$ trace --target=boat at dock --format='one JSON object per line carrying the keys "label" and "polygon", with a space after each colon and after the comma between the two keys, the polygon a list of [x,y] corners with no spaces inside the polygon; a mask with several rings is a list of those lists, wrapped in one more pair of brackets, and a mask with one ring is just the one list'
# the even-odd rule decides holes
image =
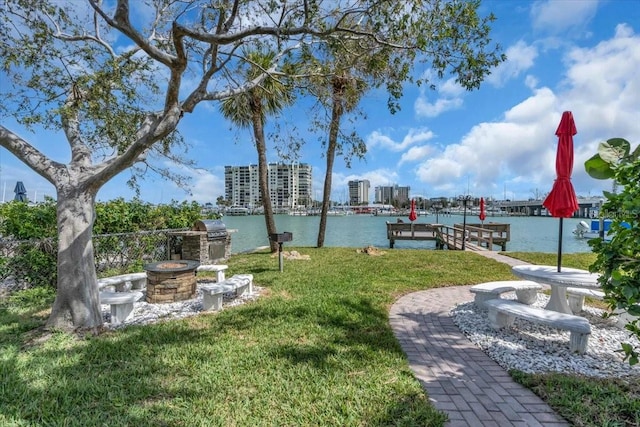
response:
{"label": "boat at dock", "polygon": [[[578,238],[583,239],[591,239],[600,237],[601,223],[602,221],[602,227],[605,241],[611,241],[613,234],[610,229],[612,222],[611,218],[602,220],[598,219],[593,219],[588,223],[582,220],[578,223],[572,233]],[[627,223],[622,223],[623,227],[628,228],[630,227]]]}
{"label": "boat at dock", "polygon": [[224,211],[224,215],[231,216],[245,216],[249,214],[249,209],[244,207],[234,206],[228,208]]}

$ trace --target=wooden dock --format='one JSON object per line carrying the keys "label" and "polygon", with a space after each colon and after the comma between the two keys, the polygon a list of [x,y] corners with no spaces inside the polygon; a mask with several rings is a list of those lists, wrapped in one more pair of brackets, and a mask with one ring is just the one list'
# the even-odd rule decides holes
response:
{"label": "wooden dock", "polygon": [[390,249],[394,247],[395,241],[400,240],[414,240],[435,241],[437,246],[442,241],[441,234],[441,225],[437,224],[415,223],[396,223],[386,222],[387,228],[387,237],[389,240]]}
{"label": "wooden dock", "polygon": [[493,250],[494,245],[500,246],[502,251],[506,250],[506,244],[510,239],[510,224],[497,223],[475,224],[469,224],[465,226],[458,224],[451,226],[440,224],[414,223],[395,223],[387,222],[387,236],[390,248],[394,247],[396,241],[407,240],[434,241],[437,249],[443,249],[462,250],[463,246],[467,250],[479,251],[484,250]]}

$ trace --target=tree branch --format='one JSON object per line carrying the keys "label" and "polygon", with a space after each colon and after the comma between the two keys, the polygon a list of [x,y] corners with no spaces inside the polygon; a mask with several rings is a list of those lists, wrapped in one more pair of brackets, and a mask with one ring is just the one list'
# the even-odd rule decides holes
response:
{"label": "tree branch", "polygon": [[180,119],[181,113],[177,106],[162,113],[156,113],[148,114],[136,133],[136,141],[127,147],[125,151],[93,167],[95,173],[90,179],[91,184],[100,186],[133,164],[144,160],[147,152],[152,146],[155,143],[171,133],[175,128]]}
{"label": "tree branch", "polygon": [[81,135],[80,126],[77,113],[75,106],[80,100],[82,96],[74,88],[65,103],[65,108],[61,115],[62,128],[66,136],[71,148],[71,162],[83,166],[89,166],[91,161],[91,150],[83,141]]}
{"label": "tree branch", "polygon": [[206,100],[210,101],[215,100],[219,100],[234,96],[248,91],[260,85],[268,76],[277,74],[278,61],[291,51],[299,48],[301,44],[297,44],[284,49],[275,56],[271,67],[255,78],[247,81],[242,85],[222,91],[212,92],[205,92],[207,80],[202,79],[199,87],[190,94],[185,100],[182,105],[183,111],[187,112],[191,112],[200,101]]}
{"label": "tree branch", "polygon": [[0,145],[9,151],[44,178],[55,186],[57,180],[56,176],[61,171],[65,169],[65,165],[51,160],[21,137],[0,125]]}
{"label": "tree branch", "polygon": [[117,55],[110,45],[103,40],[100,36],[99,27],[97,20],[97,13],[94,12],[94,18],[93,22],[94,26],[95,36],[88,34],[79,35],[75,36],[68,34],[64,33],[61,29],[58,23],[49,15],[45,14],[51,23],[55,28],[55,33],[51,35],[56,38],[63,41],[92,41],[102,46],[114,59]]}
{"label": "tree branch", "polygon": [[154,46],[138,32],[132,26],[129,19],[129,0],[118,0],[118,4],[113,19],[104,12],[96,0],[87,0],[91,6],[105,21],[109,25],[117,29],[132,40],[138,46],[151,57],[166,66],[171,67],[175,57],[159,49]]}

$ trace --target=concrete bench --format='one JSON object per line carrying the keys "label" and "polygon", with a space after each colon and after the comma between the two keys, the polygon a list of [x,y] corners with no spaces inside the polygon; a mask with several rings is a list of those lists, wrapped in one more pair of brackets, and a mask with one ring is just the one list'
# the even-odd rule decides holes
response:
{"label": "concrete bench", "polygon": [[98,286],[99,290],[115,291],[120,292],[127,292],[131,290],[140,290],[145,288],[147,277],[146,272],[141,272],[139,273],[132,273],[98,279]]}
{"label": "concrete bench", "polygon": [[196,270],[196,272],[216,272],[216,282],[221,282],[225,280],[225,272],[228,268],[228,265],[216,264],[211,265],[199,265]]}
{"label": "concrete bench", "polygon": [[237,297],[246,293],[250,296],[253,292],[253,275],[249,274],[238,274],[240,275],[235,275],[230,278],[214,284],[201,286],[200,288],[203,294],[203,310],[208,310],[212,309],[216,311],[222,309],[223,295],[228,293],[235,292]]}
{"label": "concrete bench", "polygon": [[547,326],[558,329],[567,330],[570,332],[570,351],[582,354],[586,352],[589,336],[591,332],[590,324],[586,318],[568,314],[566,314],[525,305],[512,300],[498,299],[493,299],[483,302],[488,309],[489,322],[492,328],[499,329],[512,325],[516,317]]}
{"label": "concrete bench", "polygon": [[143,297],[143,293],[138,291],[134,292],[118,292],[104,291],[99,293],[100,304],[110,305],[111,319],[111,324],[118,324],[126,320],[131,314],[135,303]]}
{"label": "concrete bench", "polygon": [[566,291],[569,307],[573,313],[578,313],[582,311],[585,297],[593,298],[599,300],[603,300],[604,296],[605,296],[604,292],[592,289],[582,288],[567,288]]}
{"label": "concrete bench", "polygon": [[[591,298],[598,300],[603,300],[605,296],[604,292],[592,289],[580,288],[567,288],[567,294],[568,304],[571,310],[575,314],[581,312],[583,308],[585,296]],[[611,317],[615,319],[616,325],[620,328],[624,328],[626,324],[636,319],[626,311],[622,309],[614,309]]]}
{"label": "concrete bench", "polygon": [[532,281],[517,280],[513,281],[498,281],[482,283],[471,287],[470,292],[475,294],[474,302],[480,307],[485,308],[484,303],[489,300],[499,298],[501,294],[514,291],[516,292],[516,296],[518,301],[525,304],[533,304],[536,300],[538,291],[542,289],[541,285]]}

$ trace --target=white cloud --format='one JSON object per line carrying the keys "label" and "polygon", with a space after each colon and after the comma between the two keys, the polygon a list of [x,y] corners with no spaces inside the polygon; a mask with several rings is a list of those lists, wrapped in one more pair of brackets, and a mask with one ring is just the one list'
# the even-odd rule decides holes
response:
{"label": "white cloud", "polygon": [[458,182],[459,178],[463,175],[464,171],[463,166],[460,162],[445,155],[430,159],[419,166],[416,172],[419,181],[429,184],[433,188],[446,193],[455,190],[456,185],[452,185],[452,183]]}
{"label": "white cloud", "polygon": [[407,152],[403,153],[399,162],[398,165],[399,166],[406,162],[414,162],[423,159],[429,155],[434,151],[434,147],[427,145],[423,145],[421,146],[411,147]]}
{"label": "white cloud", "polygon": [[[193,168],[165,160],[163,166],[169,168],[185,177],[190,179],[188,190],[192,193],[189,196],[186,190],[180,187],[174,182],[158,176],[150,179],[145,186],[148,187],[151,182],[156,182],[156,186],[160,188],[156,192],[157,196],[157,200],[148,200],[153,203],[167,203],[172,200],[191,200],[203,204],[209,202],[215,204],[217,197],[225,195],[224,178],[224,167],[220,166],[216,167],[215,170],[209,170],[202,168]],[[146,200],[145,194],[140,195]],[[115,190],[122,192],[122,188]]]}
{"label": "white cloud", "polygon": [[199,169],[192,174],[193,184],[191,190],[193,196],[193,200],[203,203],[212,202],[215,206],[216,200],[219,196],[224,196],[225,193],[224,180],[220,179],[218,175],[214,174],[207,170]]}
{"label": "white cloud", "polygon": [[429,102],[428,95],[434,93],[423,86],[420,90],[420,94],[414,104],[415,113],[417,117],[436,117],[444,112],[460,108],[463,102],[462,98],[465,92],[464,88],[455,82],[455,78],[451,78],[439,84],[436,83],[436,78],[432,76],[433,72],[427,72],[424,77],[437,86],[437,91],[438,99],[434,102]]}
{"label": "white cloud", "polygon": [[397,142],[390,137],[379,131],[373,131],[366,139],[367,149],[370,150],[376,147],[380,147],[394,152],[402,151],[415,144],[426,142],[434,137],[434,133],[426,128],[419,128],[417,129],[410,129],[401,141]]}
{"label": "white cloud", "polygon": [[451,98],[453,99],[439,98],[433,103],[428,102],[423,96],[417,98],[414,106],[417,117],[436,117],[447,111],[459,108],[463,102],[461,98]]}
{"label": "white cloud", "polygon": [[507,122],[522,123],[529,123],[534,119],[541,117],[544,117],[544,113],[554,108],[557,104],[557,100],[555,94],[548,88],[542,88],[534,91],[534,95],[515,106],[505,113],[505,118]]}
{"label": "white cloud", "polygon": [[594,17],[599,4],[598,0],[575,0],[569,1],[547,0],[545,1],[538,1],[534,3],[531,9],[532,24],[535,29],[547,31],[554,34],[577,27],[582,27]]}
{"label": "white cloud", "polygon": [[539,81],[536,77],[531,75],[527,75],[525,78],[525,86],[532,90],[534,90],[538,85]]}
{"label": "white cloud", "polygon": [[574,138],[574,168],[572,180],[578,194],[596,194],[598,189],[609,188],[611,184],[605,181],[596,181],[586,175],[582,164],[596,152],[598,142],[613,137],[623,137],[635,145],[640,139],[640,96],[640,39],[627,25],[619,25],[614,37],[589,48],[573,48],[565,55],[566,75],[557,88],[543,87],[536,89],[537,80],[528,79],[531,95],[505,112],[501,121],[480,123],[472,128],[458,143],[450,145],[419,165],[416,174],[419,180],[441,191],[449,191],[455,194],[466,189],[457,188],[455,183],[464,182],[465,176],[470,180],[472,191],[481,196],[494,191],[502,196],[502,183],[519,187],[525,198],[534,188],[542,193],[549,191],[555,178],[554,162],[557,142],[555,132],[563,110],[573,111],[578,133]]}
{"label": "white cloud", "polygon": [[450,78],[443,83],[438,89],[438,92],[442,95],[450,98],[454,97],[458,97],[462,95],[465,91],[465,90],[460,84],[456,82],[454,78]]}
{"label": "white cloud", "polygon": [[517,77],[523,72],[531,68],[534,64],[534,62],[538,55],[538,51],[536,47],[532,45],[528,45],[520,39],[517,43],[509,47],[506,51],[507,60],[494,69],[491,74],[487,77],[486,81],[496,87],[502,87],[506,81]]}

